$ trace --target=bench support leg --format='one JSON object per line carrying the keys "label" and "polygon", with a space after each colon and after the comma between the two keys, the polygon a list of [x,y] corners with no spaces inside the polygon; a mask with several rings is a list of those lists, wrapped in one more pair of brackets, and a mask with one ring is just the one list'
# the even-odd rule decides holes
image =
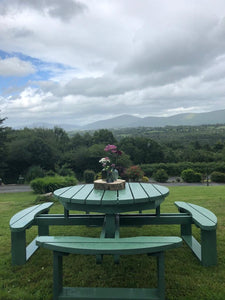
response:
{"label": "bench support leg", "polygon": [[48,236],[49,234],[49,226],[47,225],[39,225],[38,228],[38,235],[41,236]]}
{"label": "bench support leg", "polygon": [[54,251],[53,254],[53,300],[57,300],[60,293],[61,293],[63,285],[63,277],[62,260],[62,254],[56,251]]}
{"label": "bench support leg", "polygon": [[181,236],[192,236],[192,224],[181,224]]}
{"label": "bench support leg", "polygon": [[26,236],[25,229],[24,231],[16,232],[11,232],[11,250],[12,264],[15,265],[21,265],[26,263]]}
{"label": "bench support leg", "polygon": [[202,261],[202,265],[205,266],[215,266],[217,263],[217,255],[216,236],[216,230],[209,231],[203,230],[201,230],[201,247]]}
{"label": "bench support leg", "polygon": [[159,299],[164,299],[165,295],[165,269],[164,256],[164,252],[161,252],[157,254],[157,261],[158,279],[158,287]]}
{"label": "bench support leg", "polygon": [[[165,300],[165,269],[164,252],[159,252],[151,254],[157,258],[157,289],[142,289],[139,293],[139,289],[119,288],[71,288],[63,287],[63,256],[69,254],[64,252],[53,251],[53,300],[66,299],[81,299],[122,299],[134,299],[144,299]],[[107,298],[102,297],[104,294]]]}

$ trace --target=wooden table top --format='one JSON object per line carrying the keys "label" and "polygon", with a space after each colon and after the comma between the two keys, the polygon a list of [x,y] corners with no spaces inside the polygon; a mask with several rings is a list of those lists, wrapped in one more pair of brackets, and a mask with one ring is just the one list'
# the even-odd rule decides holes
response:
{"label": "wooden table top", "polygon": [[54,195],[62,204],[67,210],[93,211],[94,212],[117,213],[121,212],[130,211],[149,209],[153,209],[159,206],[161,203],[169,193],[169,191],[167,187],[155,184],[145,183],[128,183],[127,181],[125,188],[126,189],[113,191],[105,190],[100,190],[94,189],[94,184],[84,184],[68,187],[62,188],[54,191]]}

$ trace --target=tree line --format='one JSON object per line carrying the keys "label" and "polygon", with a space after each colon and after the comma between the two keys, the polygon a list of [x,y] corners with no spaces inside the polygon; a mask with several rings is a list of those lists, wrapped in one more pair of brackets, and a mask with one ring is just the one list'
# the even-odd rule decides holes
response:
{"label": "tree line", "polygon": [[[103,151],[107,144],[115,144],[123,153],[118,162],[118,166],[123,170],[133,165],[140,165],[147,170],[146,166],[165,164],[177,164],[186,162],[195,163],[210,163],[208,164],[218,163],[225,164],[225,148],[224,135],[220,135],[217,140],[213,131],[212,131],[210,140],[210,131],[207,131],[208,138],[206,142],[197,139],[197,133],[195,132],[195,138],[185,138],[185,131],[180,139],[179,135],[174,134],[176,128],[171,128],[171,135],[174,137],[169,139],[170,131],[166,127],[162,134],[166,134],[167,138],[163,139],[146,136],[140,128],[132,130],[134,133],[138,131],[138,135],[123,133],[119,135],[107,129],[102,129],[91,132],[77,132],[73,134],[69,134],[61,128],[57,127],[52,129],[38,128],[31,129],[27,128],[17,130],[10,128],[4,126],[4,119],[0,119],[0,176],[5,183],[13,183],[17,182],[19,177],[23,177],[28,181],[39,174],[47,174],[74,175],[81,181],[85,170],[92,170],[97,173],[101,171],[101,166],[99,160],[107,154]],[[187,133],[191,133],[191,128]]]}

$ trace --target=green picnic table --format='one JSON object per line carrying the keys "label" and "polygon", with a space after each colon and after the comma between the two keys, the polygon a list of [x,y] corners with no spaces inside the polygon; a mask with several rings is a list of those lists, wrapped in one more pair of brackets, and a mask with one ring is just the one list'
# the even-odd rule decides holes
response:
{"label": "green picnic table", "polygon": [[[17,265],[23,265],[40,246],[53,251],[53,300],[82,299],[150,299],[165,300],[164,252],[182,246],[182,239],[191,249],[203,266],[214,266],[217,262],[217,253],[216,238],[217,218],[212,212],[205,208],[191,203],[179,201],[174,202],[180,212],[176,213],[161,213],[160,206],[169,193],[169,188],[157,184],[143,183],[130,183],[126,182],[125,189],[112,191],[95,189],[93,184],[84,184],[62,188],[54,191],[54,195],[64,207],[64,214],[48,214],[53,202],[48,202],[26,208],[13,216],[10,221],[12,264]],[[157,256],[157,288],[152,289],[126,288],[79,288],[63,287],[63,256],[69,254],[75,254],[96,255],[96,263],[101,263],[104,255],[112,255],[117,264],[121,255],[145,254]],[[180,225],[181,238],[172,236],[141,236],[120,238],[120,228],[124,226],[154,225]],[[64,226],[71,225],[98,226],[102,228],[101,235],[97,238],[76,236],[49,236],[49,226],[60,225]],[[35,224],[38,228],[38,235],[30,244],[26,246],[26,231]],[[202,231],[200,243],[192,234],[192,228],[193,224]],[[145,210],[155,210],[151,213],[144,213]],[[81,215],[76,211],[82,211]]]}
{"label": "green picnic table", "polygon": [[141,211],[149,209],[156,209],[156,215],[160,216],[160,205],[169,193],[169,188],[155,184],[141,183],[126,183],[125,189],[112,191],[108,190],[98,190],[94,188],[94,184],[86,184],[62,188],[55,191],[54,195],[66,209],[64,211],[65,217],[69,217],[69,210],[92,212],[104,213],[105,217],[103,231],[104,229],[104,237],[110,238],[114,237],[117,229],[118,229],[117,220],[117,214],[124,212],[137,211]]}

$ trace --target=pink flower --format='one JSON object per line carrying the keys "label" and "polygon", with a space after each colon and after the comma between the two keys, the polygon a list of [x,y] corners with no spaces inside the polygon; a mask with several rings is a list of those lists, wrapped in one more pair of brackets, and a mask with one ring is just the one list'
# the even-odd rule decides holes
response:
{"label": "pink flower", "polygon": [[114,153],[115,153],[116,149],[117,151],[117,146],[108,144],[105,148],[104,151],[108,151],[106,152],[110,151]]}

